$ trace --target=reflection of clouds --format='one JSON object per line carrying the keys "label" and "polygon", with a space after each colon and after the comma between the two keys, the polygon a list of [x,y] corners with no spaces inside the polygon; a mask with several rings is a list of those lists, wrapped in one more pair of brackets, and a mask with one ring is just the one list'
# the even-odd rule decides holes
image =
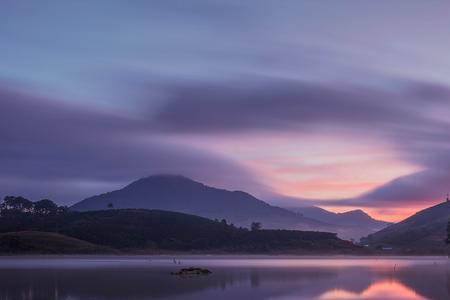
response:
{"label": "reflection of clouds", "polygon": [[[379,299],[389,300],[396,299],[449,299],[448,282],[450,267],[444,259],[396,259],[371,259],[365,258],[337,259],[258,259],[243,257],[238,259],[183,259],[183,264],[204,267],[213,270],[212,275],[204,277],[184,278],[168,275],[174,268],[170,260],[154,259],[150,262],[146,260],[129,258],[101,259],[65,259],[53,260],[36,258],[30,259],[0,258],[0,299],[90,299],[95,300],[112,299],[140,299],[195,300],[211,299],[218,300],[241,299],[269,299],[273,300],[290,299]],[[25,293],[31,295],[29,298],[21,298]]]}
{"label": "reflection of clouds", "polygon": [[341,289],[334,289],[326,292],[319,297],[319,299],[382,299],[386,300],[393,299],[428,299],[418,295],[415,291],[407,287],[399,282],[395,280],[382,280],[373,283],[365,290],[361,293],[356,293],[348,291]]}

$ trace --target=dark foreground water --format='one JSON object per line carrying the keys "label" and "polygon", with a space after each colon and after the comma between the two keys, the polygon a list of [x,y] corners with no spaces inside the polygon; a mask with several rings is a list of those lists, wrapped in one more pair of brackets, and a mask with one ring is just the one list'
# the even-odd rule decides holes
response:
{"label": "dark foreground water", "polygon": [[[242,256],[228,257],[205,256],[201,257],[174,257],[181,260],[181,265],[174,264],[173,257],[111,257],[0,257],[0,299],[65,299],[69,300],[88,299],[92,300],[103,299],[206,299],[210,300],[231,299],[360,299],[450,299],[450,264],[448,258],[438,257],[353,258],[345,257],[321,258],[293,257],[246,257]],[[210,276],[190,277],[173,276],[168,273],[189,266],[206,267],[213,272]]]}

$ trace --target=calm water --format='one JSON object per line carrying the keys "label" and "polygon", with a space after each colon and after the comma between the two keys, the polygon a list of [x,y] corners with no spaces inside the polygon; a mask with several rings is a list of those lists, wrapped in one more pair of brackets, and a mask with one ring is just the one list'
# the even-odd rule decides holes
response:
{"label": "calm water", "polygon": [[[88,299],[92,300],[103,299],[214,299],[269,299],[274,300],[307,299],[450,299],[450,263],[447,258],[437,257],[356,258],[242,257],[180,257],[181,265],[175,265],[172,257],[135,257],[0,257],[0,299],[65,299],[69,300]],[[181,278],[168,273],[189,266],[197,266],[209,268],[214,273],[208,276]]]}

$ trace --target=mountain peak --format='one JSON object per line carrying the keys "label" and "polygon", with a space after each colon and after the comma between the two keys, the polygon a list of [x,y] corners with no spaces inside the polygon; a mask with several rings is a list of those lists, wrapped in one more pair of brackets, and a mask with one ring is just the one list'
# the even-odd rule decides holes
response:
{"label": "mountain peak", "polygon": [[316,206],[311,206],[305,207],[290,208],[295,212],[300,213],[305,217],[314,219],[337,226],[342,226],[347,229],[342,230],[340,235],[358,239],[367,234],[386,227],[390,223],[374,219],[364,211],[360,209],[339,213],[332,212]]}
{"label": "mountain peak", "polygon": [[180,174],[176,174],[163,173],[159,174],[156,174],[141,178],[135,181],[140,181],[159,180],[174,180],[189,181],[193,182],[195,180],[192,180],[192,179]]}
{"label": "mountain peak", "polygon": [[349,215],[360,216],[364,216],[370,218],[371,218],[371,216],[362,210],[360,209],[354,209],[356,210],[345,211],[347,212],[340,213],[338,214],[345,215]]}
{"label": "mountain peak", "polygon": [[185,176],[176,174],[156,174],[145,177],[141,178],[127,185],[124,189],[128,189],[137,187],[141,186],[152,185],[170,184],[183,185],[204,185]]}
{"label": "mountain peak", "polygon": [[247,193],[240,191],[232,191],[208,186],[181,175],[163,174],[158,174],[139,179],[131,183],[124,188],[85,199],[70,208],[77,211],[97,210],[104,210],[112,207],[116,209],[127,208],[137,208],[167,210],[197,215],[213,219],[224,219],[239,226],[248,226],[253,222],[261,222],[265,228],[273,228],[306,229],[314,226],[314,229],[328,228],[328,224],[302,217],[290,211],[277,207],[272,206]]}

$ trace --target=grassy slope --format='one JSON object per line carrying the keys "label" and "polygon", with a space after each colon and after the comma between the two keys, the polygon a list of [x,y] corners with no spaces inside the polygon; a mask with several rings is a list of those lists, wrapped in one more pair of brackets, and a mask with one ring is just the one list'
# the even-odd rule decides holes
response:
{"label": "grassy slope", "polygon": [[22,231],[18,232],[11,232],[0,234],[0,253],[23,254],[91,254],[112,252],[112,250],[106,247],[100,246],[81,240],[56,233],[29,231]]}

